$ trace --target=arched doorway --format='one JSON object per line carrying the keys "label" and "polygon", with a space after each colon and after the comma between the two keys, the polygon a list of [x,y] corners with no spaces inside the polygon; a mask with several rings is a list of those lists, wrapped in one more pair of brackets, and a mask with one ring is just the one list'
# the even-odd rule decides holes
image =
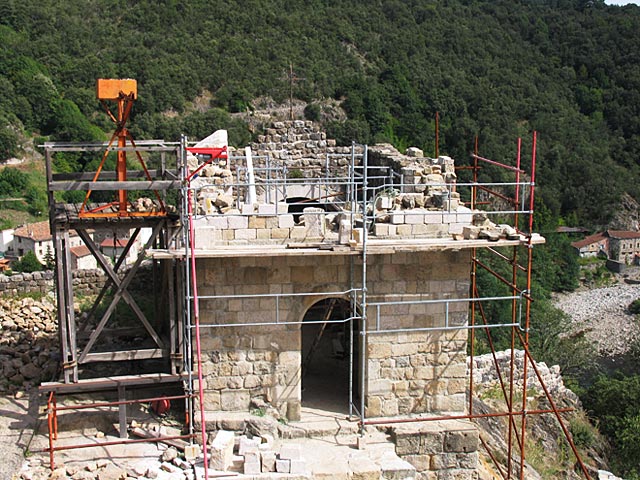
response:
{"label": "arched doorway", "polygon": [[301,330],[302,360],[302,406],[343,413],[347,413],[349,405],[350,377],[354,399],[358,396],[359,384],[358,380],[359,322],[353,313],[350,301],[343,298],[327,298],[312,305],[305,313]]}

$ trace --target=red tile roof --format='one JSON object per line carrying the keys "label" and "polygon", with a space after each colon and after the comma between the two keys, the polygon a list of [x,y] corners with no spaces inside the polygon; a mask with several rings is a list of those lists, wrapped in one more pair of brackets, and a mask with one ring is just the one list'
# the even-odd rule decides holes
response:
{"label": "red tile roof", "polygon": [[608,237],[603,233],[598,233],[588,236],[582,240],[577,241],[571,243],[572,246],[579,249],[586,246],[596,243],[606,239]]}
{"label": "red tile roof", "polygon": [[42,241],[51,240],[52,237],[51,234],[48,221],[44,221],[35,223],[23,225],[15,229],[14,236],[28,238],[34,241]]}
{"label": "red tile roof", "polygon": [[100,245],[101,247],[118,248],[125,248],[128,242],[125,240],[119,239],[115,240],[112,238],[106,238]]}
{"label": "red tile roof", "polygon": [[[34,241],[45,241],[52,240],[49,223],[48,221],[45,221],[28,224],[26,224],[16,228],[14,232],[14,237],[19,237],[28,238]],[[77,236],[77,233],[73,230],[69,231],[70,236]]]}
{"label": "red tile roof", "polygon": [[634,231],[624,231],[608,230],[607,233],[611,238],[622,239],[631,239],[640,238],[640,232]]}
{"label": "red tile roof", "polygon": [[70,250],[71,254],[78,258],[84,257],[90,255],[91,255],[91,253],[88,247],[84,245],[80,245],[82,246],[71,247]]}

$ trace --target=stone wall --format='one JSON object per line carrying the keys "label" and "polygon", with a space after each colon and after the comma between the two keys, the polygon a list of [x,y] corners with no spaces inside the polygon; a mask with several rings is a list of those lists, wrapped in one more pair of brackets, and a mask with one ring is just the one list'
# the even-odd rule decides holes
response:
{"label": "stone wall", "polygon": [[[302,321],[306,312],[313,304],[330,296],[326,292],[341,292],[350,289],[350,256],[324,255],[199,259],[198,267],[201,324],[238,325],[201,329],[206,409],[211,410],[247,410],[252,399],[259,398],[277,407],[284,416],[287,408],[298,409],[301,399],[301,325],[259,325],[265,323]],[[370,303],[394,301],[407,303],[378,306],[372,305],[367,309],[366,390],[368,417],[427,412],[462,412],[464,408],[464,380],[466,372],[466,330],[455,331],[374,333],[374,329],[389,330],[445,326],[445,303],[415,303],[429,300],[467,297],[469,287],[469,253],[459,252],[400,253],[393,255],[370,255],[367,267],[368,298]],[[467,303],[449,303],[447,320],[450,326],[463,325],[467,320]],[[354,285],[360,281],[361,268],[356,264]],[[286,296],[293,293],[312,293],[312,295]],[[230,298],[206,299],[212,295]],[[279,298],[260,295],[279,294]]]}
{"label": "stone wall", "polygon": [[30,298],[21,299],[0,297],[0,372],[0,393],[19,391],[23,388],[27,390],[43,381],[52,381],[59,367],[59,345],[55,315],[55,305],[45,298],[41,302]]}
{"label": "stone wall", "polygon": [[[306,177],[314,176],[324,166],[328,155],[341,154],[347,155],[351,153],[351,147],[336,146],[336,139],[327,139],[326,133],[322,132],[319,125],[311,121],[293,120],[295,121],[274,122],[271,127],[266,129],[264,135],[259,135],[256,142],[250,145],[255,155],[264,156],[268,155],[276,161],[286,161],[288,168],[293,169],[302,169],[301,174]],[[350,160],[346,157],[329,159],[329,166],[332,171],[340,170],[348,165]],[[261,160],[257,159],[256,165],[264,166]]]}
{"label": "stone wall", "polygon": [[413,465],[418,473],[416,478],[444,480],[448,479],[467,480],[474,480],[478,478],[477,468],[478,458],[479,433],[476,427],[471,421],[465,420],[441,421],[422,422],[396,425],[392,429],[391,436],[396,446],[396,453],[404,460]]}
{"label": "stone wall", "polygon": [[[55,273],[52,271],[42,271],[30,273],[17,273],[9,276],[0,274],[0,296],[11,296],[36,293],[43,295],[54,291],[54,277]],[[93,295],[99,293],[107,277],[102,270],[96,269],[92,270],[86,269],[72,271],[73,283],[75,295]],[[152,281],[152,269],[143,267],[136,274],[131,284],[131,289],[141,288],[146,290]],[[122,276],[128,271],[124,268],[120,275]]]}
{"label": "stone wall", "polygon": [[[500,384],[495,365],[497,363],[504,381],[510,377],[511,350],[495,352],[495,360],[491,353],[474,357],[473,381],[479,392],[499,388]],[[555,397],[567,397],[577,402],[577,396],[570,390],[565,387],[559,365],[548,366],[543,362],[537,362],[536,366],[548,391]],[[517,388],[522,388],[523,382],[524,362],[525,354],[524,350],[515,350],[513,354],[514,360],[514,383]],[[527,388],[542,395],[543,389],[537,376],[529,361],[527,373]]]}

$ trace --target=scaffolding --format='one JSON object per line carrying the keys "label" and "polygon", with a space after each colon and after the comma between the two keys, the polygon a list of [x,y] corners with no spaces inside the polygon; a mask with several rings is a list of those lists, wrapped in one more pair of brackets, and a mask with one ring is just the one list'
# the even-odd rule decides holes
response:
{"label": "scaffolding", "polygon": [[[527,415],[544,414],[555,415],[585,477],[590,477],[561,415],[571,409],[558,409],[545,384],[528,347],[531,306],[531,272],[533,246],[545,241],[533,232],[536,155],[537,135],[533,133],[530,169],[524,170],[521,160],[521,139],[518,139],[515,166],[481,157],[476,150],[472,156],[472,179],[467,183],[456,183],[455,189],[469,189],[469,203],[472,210],[484,205],[493,206],[492,197],[508,205],[506,209],[482,210],[487,214],[511,219],[521,239],[495,242],[478,241],[466,243],[462,241],[428,241],[412,240],[396,242],[380,240],[368,237],[376,220],[375,210],[369,207],[381,193],[392,191],[403,192],[411,187],[397,171],[367,164],[367,146],[353,145],[346,174],[338,175],[331,171],[328,155],[326,165],[314,178],[302,180],[308,184],[320,183],[327,192],[336,190],[338,194],[327,194],[314,200],[331,200],[331,207],[348,213],[351,231],[361,228],[361,237],[349,251],[339,250],[335,254],[350,256],[350,288],[344,291],[300,292],[287,294],[225,295],[198,295],[195,291],[189,297],[194,312],[198,311],[200,301],[250,298],[275,300],[275,318],[273,322],[257,321],[253,322],[202,324],[197,319],[194,328],[198,342],[201,329],[302,325],[309,322],[283,320],[279,308],[286,297],[307,296],[332,299],[323,319],[311,323],[320,323],[321,327],[304,362],[308,362],[328,323],[358,323],[358,338],[354,338],[354,328],[349,327],[349,418],[359,422],[362,432],[366,425],[382,425],[407,422],[508,417],[507,460],[506,472],[499,464],[485,441],[481,441],[503,478],[524,478],[525,464],[525,436]],[[456,331],[467,329],[470,333],[470,360],[468,413],[461,415],[423,415],[406,418],[366,418],[366,384],[367,370],[365,353],[369,336],[387,333]],[[369,299],[367,283],[367,256],[384,251],[415,251],[416,245],[421,249],[471,248],[472,261],[469,297],[428,300],[377,301]],[[477,332],[486,333],[508,411],[484,414],[474,412],[473,403],[474,386],[473,375],[474,344]],[[385,307],[417,304],[442,306],[444,319],[441,325],[419,328],[389,328],[382,325],[380,313]],[[196,215],[190,207],[183,218],[189,233],[185,255],[189,258],[190,277],[195,288],[197,281],[195,274],[196,258],[235,255],[232,250],[239,250],[241,255],[253,256],[286,254],[281,250],[276,253],[240,247],[221,247],[214,252],[200,252],[194,247],[197,230],[194,225],[202,216]],[[511,358],[508,379],[504,378],[495,356],[491,331],[499,327],[511,330]],[[286,191],[287,177],[272,174],[286,172],[286,164],[278,166],[272,159],[265,171],[269,174],[252,185],[268,192]],[[477,269],[481,269],[509,287],[512,295],[497,297],[482,297],[476,282]],[[533,370],[551,407],[547,409],[529,409],[527,403],[527,370]],[[513,174],[515,178],[512,182],[480,183],[478,177],[483,165],[489,165]],[[511,308],[511,319],[496,322],[487,318],[483,305],[488,302],[507,302]],[[515,349],[518,343],[525,352],[523,384],[519,392],[514,381]],[[462,325],[450,321],[450,306],[458,303],[469,304],[469,321]],[[511,279],[504,277],[479,255],[480,250],[485,250],[498,260],[511,266]],[[350,314],[340,319],[329,320],[335,298],[347,298],[351,307]],[[197,190],[187,186],[186,197],[197,197]],[[354,343],[359,343],[359,359],[354,358]],[[201,353],[198,347],[196,362],[200,373]],[[250,186],[244,182],[233,186],[240,190]],[[516,405],[515,396],[522,397],[522,404]],[[357,364],[361,370],[357,373],[353,370]],[[374,312],[372,319],[367,316],[370,311]],[[201,419],[205,415],[201,405]],[[524,265],[518,263],[524,256]],[[511,254],[502,253],[507,248]]]}
{"label": "scaffolding", "polygon": [[[438,218],[456,218],[451,193],[458,191],[472,212],[481,209],[488,216],[512,220],[518,239],[379,238],[372,234],[377,221],[374,205],[379,197],[409,191],[415,186],[391,167],[369,164],[369,147],[353,144],[349,154],[327,154],[324,166],[314,166],[312,172],[293,175],[285,160],[263,157],[257,168],[250,168],[246,157],[230,155],[226,148],[195,148],[184,136],[178,144],[159,141],[139,142],[131,146],[107,144],[86,145],[51,143],[45,144],[51,227],[55,239],[59,329],[63,359],[63,383],[44,384],[40,390],[51,393],[69,391],[80,384],[87,391],[105,379],[79,379],[78,365],[95,361],[168,359],[170,371],[148,376],[148,383],[177,382],[183,386],[189,440],[196,439],[195,420],[199,417],[201,441],[204,447],[205,478],[208,470],[207,441],[203,386],[201,334],[204,329],[299,326],[320,323],[319,338],[330,323],[346,325],[349,332],[348,415],[364,429],[367,425],[440,420],[503,417],[508,418],[507,463],[505,471],[488,451],[503,479],[524,478],[527,414],[555,414],[585,477],[590,478],[563,420],[541,376],[528,348],[531,306],[531,274],[533,246],[545,242],[533,229],[537,136],[533,134],[530,168],[525,171],[521,157],[521,140],[518,140],[515,166],[481,157],[476,146],[469,182],[442,183],[444,194],[442,211],[430,212]],[[467,413],[453,416],[416,415],[403,418],[368,418],[366,412],[367,347],[370,336],[409,332],[424,333],[468,330],[471,350]],[[201,246],[199,234],[209,218],[224,218],[224,212],[211,214],[195,203],[208,186],[196,181],[205,166],[222,161],[233,171],[235,180],[224,185],[234,191],[235,206],[241,213],[253,187],[273,206],[268,215],[289,215],[293,204],[286,206],[289,193],[299,186],[309,193],[307,201],[296,198],[294,205],[322,205],[320,216],[338,215],[350,239],[345,243],[330,241],[292,241],[284,245],[221,244]],[[198,291],[197,263],[199,259],[272,256],[299,256],[312,254],[348,257],[348,288],[339,290],[246,294],[203,294]],[[437,252],[467,248],[472,253],[469,295],[458,298],[379,299],[370,294],[367,266],[370,255],[423,251]],[[73,283],[69,259],[68,230],[77,230],[109,278],[95,305],[101,302],[110,286],[115,287],[115,295],[87,344],[80,350],[76,336],[77,326],[73,311]],[[53,192],[74,190],[98,191],[157,190],[178,192],[178,213],[140,216],[121,215],[129,209],[118,203],[119,216],[89,216],[82,214],[85,208],[57,203]],[[53,174],[52,157],[58,151],[98,151],[117,152],[126,150],[162,156],[160,169],[129,173],[128,181],[113,173],[100,183],[96,174]],[[90,351],[120,300],[127,301],[155,344],[155,348],[103,353]],[[161,297],[167,301],[162,321],[169,322],[169,349],[126,290],[147,254],[162,273]],[[475,337],[486,333],[508,410],[489,414],[474,412],[473,362]],[[249,298],[269,301],[274,307],[267,321],[202,323],[199,302]],[[336,320],[328,309],[320,320],[287,320],[282,311],[289,300],[302,297],[313,299],[343,299],[350,307],[348,314]],[[441,322],[434,326],[398,327],[385,324],[380,313],[386,308],[411,305],[430,306],[441,312]],[[113,266],[104,258],[88,233],[90,229],[114,227],[136,231]],[[499,327],[511,330],[511,365],[507,379],[499,369],[490,333]],[[527,369],[533,369],[552,408],[529,411],[527,401]],[[510,295],[482,298],[476,280],[481,269],[509,287]],[[124,259],[142,227],[151,227],[153,232],[128,273],[122,278]],[[511,182],[479,183],[479,173],[485,164],[514,175]],[[504,302],[510,306],[511,318],[493,321],[485,315],[485,303]],[[523,384],[519,393],[514,381],[514,351],[518,343],[525,352]],[[486,251],[493,260],[508,263],[512,278],[504,277],[479,252]],[[49,397],[50,440],[55,439],[56,404],[55,396]],[[120,395],[117,406],[128,405],[121,382],[112,380]],[[468,304],[468,317],[463,322],[450,312]],[[187,159],[187,154],[199,155],[203,163],[191,171]],[[175,168],[166,168],[165,153],[176,157]],[[509,207],[495,209],[495,198]],[[51,467],[56,447],[50,442]],[[518,405],[515,399],[519,394],[523,401]]]}

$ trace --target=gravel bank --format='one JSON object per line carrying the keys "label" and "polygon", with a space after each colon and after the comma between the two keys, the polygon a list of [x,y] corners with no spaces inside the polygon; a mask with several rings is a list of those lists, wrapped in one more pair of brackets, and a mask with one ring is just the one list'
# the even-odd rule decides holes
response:
{"label": "gravel bank", "polygon": [[640,297],[640,285],[617,284],[613,286],[558,295],[554,300],[555,305],[572,318],[572,331],[585,331],[587,338],[595,343],[600,354],[607,357],[612,356],[623,355],[628,352],[631,346],[640,336],[639,322],[632,315],[628,314],[626,309],[631,302]]}

